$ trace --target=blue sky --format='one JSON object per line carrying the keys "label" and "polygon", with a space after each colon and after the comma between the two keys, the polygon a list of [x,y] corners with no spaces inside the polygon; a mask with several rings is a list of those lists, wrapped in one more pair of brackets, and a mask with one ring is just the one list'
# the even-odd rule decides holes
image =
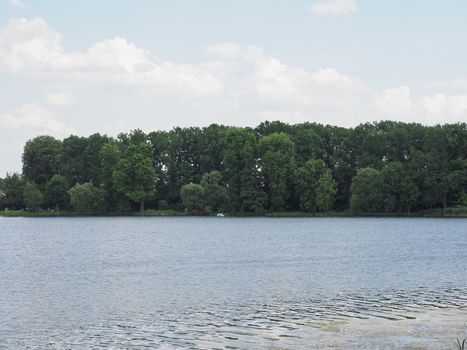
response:
{"label": "blue sky", "polygon": [[467,121],[467,2],[462,0],[432,1],[299,0],[293,1],[212,1],[102,0],[98,1],[0,0],[0,176],[6,172],[20,170],[21,149],[27,139],[38,134],[50,134],[61,138],[71,133],[87,135],[96,131],[111,134],[136,128],[150,130],[192,125],[203,126],[213,122],[235,125],[255,125],[267,119],[279,119],[293,123],[307,120],[351,127],[361,122],[389,119],[430,124]]}

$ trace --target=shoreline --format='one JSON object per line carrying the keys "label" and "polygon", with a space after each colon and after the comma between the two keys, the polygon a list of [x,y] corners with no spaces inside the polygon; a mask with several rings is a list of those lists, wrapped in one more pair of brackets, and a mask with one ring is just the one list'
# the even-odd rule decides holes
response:
{"label": "shoreline", "polygon": [[[407,214],[389,213],[364,213],[354,214],[348,211],[336,212],[307,213],[305,212],[276,212],[259,214],[255,213],[225,213],[225,217],[236,218],[331,218],[463,218],[467,218],[467,208],[448,208],[444,214],[441,209]],[[22,210],[0,211],[0,217],[216,217],[216,214],[195,214],[172,210],[163,211],[161,210],[152,210],[150,209],[143,212],[87,212],[65,211],[26,211]]]}

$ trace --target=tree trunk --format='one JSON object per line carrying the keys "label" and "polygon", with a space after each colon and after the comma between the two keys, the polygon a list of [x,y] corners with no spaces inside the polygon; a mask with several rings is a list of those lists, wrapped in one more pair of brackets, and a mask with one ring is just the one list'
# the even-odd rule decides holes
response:
{"label": "tree trunk", "polygon": [[144,200],[141,200],[140,203],[140,211],[143,212],[144,210]]}
{"label": "tree trunk", "polygon": [[56,206],[56,210],[58,213],[59,209],[59,205],[57,202]]}

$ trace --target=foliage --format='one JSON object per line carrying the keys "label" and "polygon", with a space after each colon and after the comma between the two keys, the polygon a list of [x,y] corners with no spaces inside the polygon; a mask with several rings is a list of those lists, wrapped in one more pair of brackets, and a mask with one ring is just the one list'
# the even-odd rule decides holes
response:
{"label": "foliage", "polygon": [[68,191],[70,198],[70,204],[73,209],[77,211],[84,211],[93,212],[91,211],[101,212],[105,210],[105,191],[92,185],[91,183],[87,183],[81,184],[77,183]]}
{"label": "foliage", "polygon": [[337,187],[336,183],[332,177],[330,170],[326,169],[321,175],[318,180],[318,183],[316,189],[316,206],[319,211],[326,211],[331,210],[334,204],[335,200],[335,196],[337,191]]}
{"label": "foliage", "polygon": [[317,210],[324,211],[332,209],[334,203],[337,190],[336,182],[333,179],[330,171],[322,160],[311,159],[295,171],[295,180],[300,206],[303,211],[316,212]]}
{"label": "foliage", "polygon": [[239,212],[262,212],[266,203],[267,198],[266,193],[260,188],[260,180],[256,160],[256,139],[254,134],[251,130],[238,128],[232,128],[227,132],[225,141],[226,147],[223,161],[225,169],[225,177],[232,201],[233,210]]}
{"label": "foliage", "polygon": [[62,207],[62,209],[68,205],[68,187],[69,189],[68,183],[64,177],[60,175],[54,175],[46,185],[44,193],[44,198],[45,204],[50,207],[54,207],[58,212]]}
{"label": "foliage", "polygon": [[287,134],[281,132],[268,135],[261,138],[258,145],[260,153],[260,164],[261,172],[264,177],[266,191],[269,196],[269,209],[272,211],[280,211],[287,208],[287,200],[290,195],[287,180],[291,177],[295,164],[295,145]]}
{"label": "foliage", "polygon": [[38,210],[42,207],[44,199],[43,196],[42,192],[41,192],[36,184],[32,182],[28,181],[25,185],[23,190],[23,194],[25,206],[28,210]]}
{"label": "foliage", "polygon": [[169,209],[169,206],[166,200],[160,200],[158,203],[158,209],[162,211],[165,211]]}
{"label": "foliage", "polygon": [[[141,209],[145,207],[178,210],[184,209],[181,188],[191,183],[200,185],[204,191],[204,204],[200,210],[208,212],[224,211],[244,215],[270,212],[306,212],[309,216],[320,212],[352,210],[359,213],[369,214],[448,213],[451,207],[467,207],[467,125],[463,123],[432,126],[388,121],[361,124],[354,128],[347,128],[309,123],[291,125],[278,121],[260,123],[255,129],[230,127],[214,124],[207,127],[174,128],[168,131],[154,131],[148,134],[140,130],[119,134],[117,138],[96,134],[86,137],[72,135],[61,141],[49,136],[38,136],[25,143],[23,158],[23,173],[8,175],[0,184],[0,207],[12,209],[68,207],[68,195],[65,187],[88,183],[103,191],[105,208],[111,213]],[[51,178],[58,174],[64,177],[60,180]],[[40,205],[40,192],[44,198]]]}
{"label": "foliage", "polygon": [[204,189],[205,193],[205,211],[210,212],[228,211],[230,208],[230,197],[227,189],[220,184],[221,180],[221,174],[218,170],[207,173],[204,174],[201,180],[201,185]]}
{"label": "foliage", "polygon": [[23,177],[17,173],[7,174],[3,181],[2,186],[2,190],[0,196],[0,207],[9,209],[14,210],[21,209],[25,207],[24,196],[24,187],[25,183]]}
{"label": "foliage", "polygon": [[392,198],[384,193],[384,180],[381,174],[381,171],[371,168],[364,168],[359,170],[357,174],[352,181],[351,190],[352,195],[350,201],[350,209],[354,212],[383,212],[388,207],[393,205]]}
{"label": "foliage", "polygon": [[25,179],[42,186],[54,175],[60,173],[60,166],[62,159],[61,155],[62,151],[62,142],[50,136],[39,136],[26,142],[22,158],[23,162],[23,175]]}
{"label": "foliage", "polygon": [[181,196],[182,202],[184,206],[188,211],[196,213],[201,211],[204,209],[205,201],[205,191],[202,185],[190,183],[181,187]]}
{"label": "foliage", "polygon": [[113,172],[112,180],[118,192],[122,193],[131,201],[140,203],[140,210],[144,211],[144,202],[153,197],[155,189],[155,170],[152,162],[150,146],[145,143],[140,143],[136,145],[130,145],[125,155],[121,158]]}

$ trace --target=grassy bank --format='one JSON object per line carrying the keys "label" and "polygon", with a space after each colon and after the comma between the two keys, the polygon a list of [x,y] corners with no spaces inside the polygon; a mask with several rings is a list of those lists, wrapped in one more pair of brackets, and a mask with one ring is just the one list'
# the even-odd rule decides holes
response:
{"label": "grassy bank", "polygon": [[142,212],[86,212],[64,211],[38,211],[10,210],[8,211],[0,211],[0,216],[7,217],[84,217],[88,216],[99,217],[106,217],[129,216],[135,217],[146,216],[170,217],[177,216],[187,216],[187,213],[171,210],[146,210]]}
{"label": "grassy bank", "polygon": [[[407,213],[400,214],[396,213],[364,213],[354,214],[349,211],[333,211],[316,213],[296,212],[271,212],[262,214],[248,213],[226,213],[225,216],[232,217],[266,217],[279,218],[302,217],[437,217],[460,218],[467,218],[467,208],[447,208],[446,210],[438,209],[428,210],[417,212],[407,214]],[[170,210],[159,210],[149,209],[142,212],[87,212],[65,211],[30,211],[18,210],[0,211],[0,216],[7,217],[65,217],[100,216],[111,217],[115,216],[148,217],[166,217],[193,216],[188,213],[180,211]],[[215,214],[210,215],[215,217]]]}

